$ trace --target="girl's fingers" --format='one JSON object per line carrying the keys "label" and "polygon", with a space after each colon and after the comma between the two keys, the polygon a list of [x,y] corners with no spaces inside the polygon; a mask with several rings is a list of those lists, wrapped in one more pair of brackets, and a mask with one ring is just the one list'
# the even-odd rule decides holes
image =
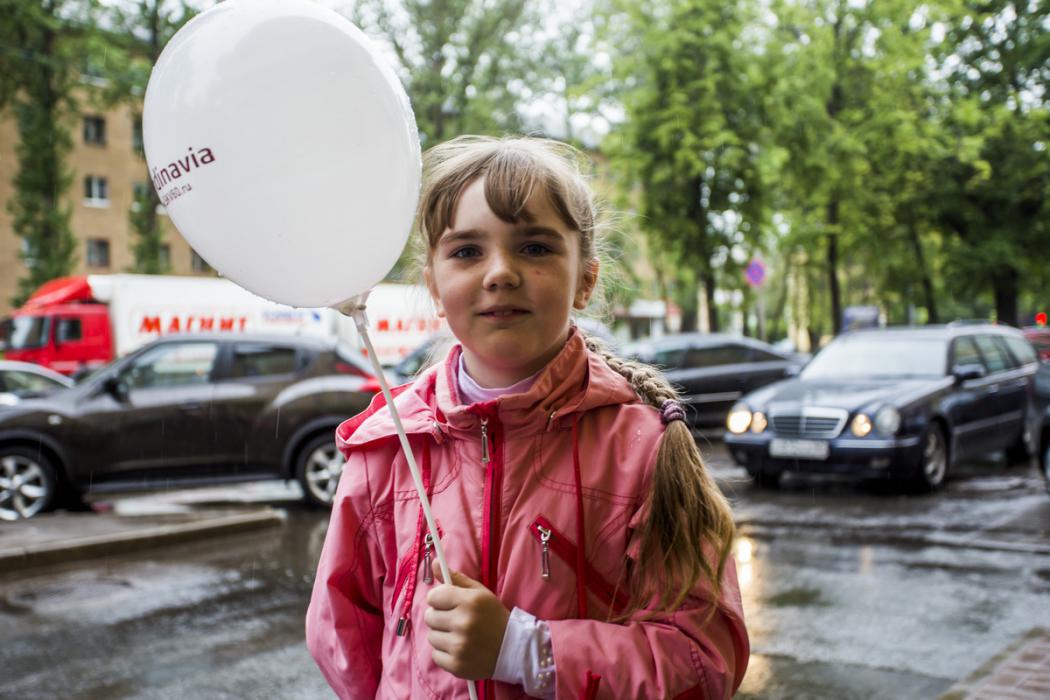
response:
{"label": "girl's fingers", "polygon": [[427,640],[434,650],[450,656],[458,649],[458,638],[454,635],[448,632],[435,630],[431,629],[427,634]]}
{"label": "girl's fingers", "polygon": [[463,601],[463,589],[458,589],[453,586],[444,584],[436,586],[429,591],[426,597],[426,601],[429,606],[439,610],[450,610],[460,605]]}
{"label": "girl's fingers", "polygon": [[452,623],[454,612],[436,609],[432,607],[428,607],[424,614],[424,621],[429,629],[438,631],[447,632],[452,631]]}
{"label": "girl's fingers", "polygon": [[434,647],[432,650],[432,659],[439,667],[454,674],[459,670],[459,665],[456,659],[451,655]]}

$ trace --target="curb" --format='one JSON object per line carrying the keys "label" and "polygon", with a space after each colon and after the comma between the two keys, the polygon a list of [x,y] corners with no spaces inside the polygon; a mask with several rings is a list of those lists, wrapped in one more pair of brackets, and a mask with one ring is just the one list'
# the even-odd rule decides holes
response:
{"label": "curb", "polygon": [[284,516],[270,508],[262,511],[213,517],[203,521],[155,526],[123,532],[76,538],[0,550],[0,571],[7,573],[37,567],[102,556],[116,555],[162,545],[166,545],[190,541],[217,534],[231,534],[284,524]]}
{"label": "curb", "polygon": [[747,530],[755,536],[765,535],[776,529],[804,528],[807,532],[818,531],[833,531],[835,536],[847,537],[858,542],[877,544],[931,547],[931,546],[994,551],[1002,551],[1040,555],[1050,555],[1050,545],[1042,541],[1022,540],[998,540],[987,537],[989,533],[985,532],[955,534],[941,531],[914,534],[901,531],[886,530],[877,532],[868,529],[819,523],[810,523],[766,521],[755,519],[742,518],[737,520],[737,527],[741,530]]}

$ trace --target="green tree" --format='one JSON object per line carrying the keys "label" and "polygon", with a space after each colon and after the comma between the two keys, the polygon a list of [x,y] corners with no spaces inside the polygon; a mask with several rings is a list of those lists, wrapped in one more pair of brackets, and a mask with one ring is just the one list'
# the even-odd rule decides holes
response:
{"label": "green tree", "polygon": [[996,315],[999,321],[1016,325],[1020,322],[1019,300],[1024,289],[1026,276],[1045,280],[1036,251],[1045,250],[1050,232],[1047,221],[1050,208],[1050,114],[1047,90],[1050,77],[1050,7],[1045,3],[986,0],[958,3],[949,21],[946,39],[939,56],[942,69],[949,74],[949,90],[944,119],[951,151],[938,163],[940,220],[953,237],[948,241],[948,283],[960,294],[974,295],[991,289]]}
{"label": "green tree", "polygon": [[[109,16],[113,29],[107,36],[110,47],[106,69],[108,86],[99,98],[108,106],[120,103],[130,104],[135,111],[140,109],[152,66],[156,63],[164,47],[178,29],[196,14],[196,10],[186,3],[167,0],[138,0],[111,7]],[[160,203],[158,194],[152,183],[147,166],[143,163],[143,186],[137,190],[129,212],[129,221],[133,235],[134,272],[146,274],[162,274],[170,270],[170,262],[162,254],[166,229],[156,213]],[[135,120],[141,129],[141,114]],[[144,158],[140,142],[137,151]]]}
{"label": "green tree", "polygon": [[702,287],[707,303],[709,329],[715,331],[721,326],[714,294],[721,278],[729,286],[739,277],[739,258],[730,251],[755,246],[765,219],[763,164],[764,117],[756,88],[758,66],[741,37],[755,7],[749,3],[727,3],[716,0],[670,0],[642,4],[626,3],[619,9],[625,34],[618,38],[618,73],[623,80],[626,121],[611,134],[605,145],[639,186],[641,222],[658,254],[675,256],[677,300],[683,309],[683,329],[695,328],[698,288]]}
{"label": "green tree", "polygon": [[16,152],[18,171],[14,179],[15,195],[7,205],[12,213],[14,232],[24,240],[20,255],[27,272],[18,282],[18,292],[11,302],[19,306],[40,284],[71,272],[75,263],[76,245],[70,226],[71,207],[64,197],[74,177],[65,162],[72,145],[70,129],[78,113],[76,91],[91,55],[95,4],[86,0],[42,0],[38,2],[3,0],[0,4],[0,15],[5,18],[0,31],[5,45],[0,82],[0,98],[14,114],[19,136]]}
{"label": "green tree", "polygon": [[518,106],[530,62],[536,15],[525,0],[445,0],[441,2],[372,0],[361,0],[354,8],[352,19],[369,33],[381,38],[393,52],[411,100],[424,148],[464,133],[495,133],[520,130],[521,124]]}

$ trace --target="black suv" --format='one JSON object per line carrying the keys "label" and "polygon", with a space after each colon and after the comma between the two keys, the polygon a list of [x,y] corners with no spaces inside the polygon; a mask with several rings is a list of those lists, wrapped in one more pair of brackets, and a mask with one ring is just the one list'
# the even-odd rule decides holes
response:
{"label": "black suv", "polygon": [[1018,329],[988,324],[951,324],[940,326],[860,330],[839,336],[820,352],[795,378],[773,384],[745,396],[729,414],[725,442],[731,455],[761,485],[775,485],[784,471],[831,472],[910,482],[928,491],[940,487],[953,465],[987,452],[1005,449],[1010,462],[1029,460],[1039,434],[1035,404],[1034,377],[1038,364],[1036,352]]}
{"label": "black suv", "polygon": [[0,519],[28,518],[59,503],[77,503],[84,493],[197,485],[263,479],[297,479],[308,502],[329,506],[344,462],[335,448],[334,429],[343,420],[365,409],[380,384],[361,355],[327,340],[296,337],[218,334],[172,336],[156,341],[96,372],[77,385],[44,398],[25,401],[0,413]]}

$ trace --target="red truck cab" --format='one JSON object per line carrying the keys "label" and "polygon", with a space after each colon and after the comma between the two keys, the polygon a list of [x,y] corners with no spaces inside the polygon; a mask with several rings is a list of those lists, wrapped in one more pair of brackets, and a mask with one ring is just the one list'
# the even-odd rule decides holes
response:
{"label": "red truck cab", "polygon": [[19,309],[14,313],[8,323],[5,354],[6,359],[31,362],[46,366],[65,375],[71,375],[85,368],[91,369],[113,360],[114,351],[108,307],[92,298],[89,286],[85,277],[68,277],[54,280],[44,285]]}

